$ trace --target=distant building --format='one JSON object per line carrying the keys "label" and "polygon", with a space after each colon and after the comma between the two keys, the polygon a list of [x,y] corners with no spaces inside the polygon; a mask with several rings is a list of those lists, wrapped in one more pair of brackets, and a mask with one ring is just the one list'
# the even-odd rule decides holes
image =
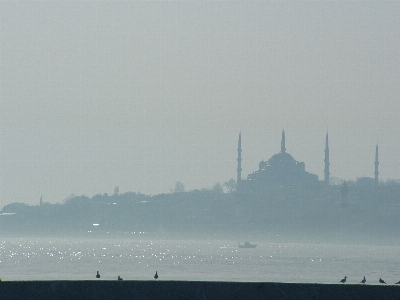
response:
{"label": "distant building", "polygon": [[[241,168],[241,135],[239,135],[238,152],[238,172],[237,176],[238,180],[238,190],[244,192],[248,191],[257,192],[261,192],[269,187],[280,186],[314,186],[319,183],[317,175],[305,171],[305,166],[304,162],[296,161],[290,154],[286,152],[285,141],[285,132],[282,130],[281,149],[279,153],[273,155],[269,160],[260,162],[258,170],[247,176],[247,179],[242,180],[240,176]],[[328,136],[326,136],[325,163],[325,181],[329,181],[329,163]]]}
{"label": "distant building", "polygon": [[324,180],[325,184],[329,184],[329,177],[330,173],[329,168],[330,164],[329,159],[329,154],[328,137],[328,133],[326,133],[326,138],[325,153],[325,157],[324,161],[325,165],[324,174]]}
{"label": "distant building", "polygon": [[378,154],[378,143],[376,146],[375,159],[375,164],[374,162],[375,167],[375,171],[374,174],[375,178],[374,178],[376,186],[378,184],[379,180],[378,175],[379,177],[378,165],[379,167]]}
{"label": "distant building", "polygon": [[[299,186],[306,187],[315,186],[321,184],[329,185],[330,173],[329,166],[330,168],[329,156],[328,133],[326,134],[324,166],[324,177],[323,181],[319,181],[317,175],[305,171],[305,166],[304,162],[296,161],[290,154],[286,152],[285,141],[285,132],[282,130],[281,149],[279,153],[273,155],[269,160],[260,162],[258,170],[248,175],[246,180],[241,178],[242,164],[241,134],[239,134],[238,149],[238,156],[237,160],[238,164],[237,171],[237,191],[242,192],[261,192],[271,187],[280,186]],[[368,177],[360,177],[357,181],[357,185],[378,185],[379,177],[378,143],[376,146],[374,167],[375,165],[374,178]]]}
{"label": "distant building", "polygon": [[375,160],[374,164],[375,168],[374,174],[374,178],[368,177],[359,177],[357,180],[357,185],[362,186],[371,186],[378,185],[379,183],[379,170],[378,165],[379,167],[378,150],[378,143],[376,146],[375,156]]}

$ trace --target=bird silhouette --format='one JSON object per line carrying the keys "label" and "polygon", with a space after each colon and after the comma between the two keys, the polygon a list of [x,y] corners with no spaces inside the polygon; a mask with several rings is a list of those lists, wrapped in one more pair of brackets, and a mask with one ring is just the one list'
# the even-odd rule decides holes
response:
{"label": "bird silhouette", "polygon": [[345,276],[342,280],[340,280],[341,283],[345,283],[347,278],[349,277]]}
{"label": "bird silhouette", "polygon": [[96,278],[100,278],[99,270],[98,272],[97,270]]}
{"label": "bird silhouette", "polygon": [[158,280],[156,279],[158,279],[158,275],[157,270],[154,276],[154,279]]}
{"label": "bird silhouette", "polygon": [[379,278],[379,282],[382,284],[386,284],[386,282],[381,278]]}
{"label": "bird silhouette", "polygon": [[118,281],[122,281],[123,280],[119,275],[118,277]]}
{"label": "bird silhouette", "polygon": [[360,283],[365,284],[366,282],[366,280],[365,275]]}

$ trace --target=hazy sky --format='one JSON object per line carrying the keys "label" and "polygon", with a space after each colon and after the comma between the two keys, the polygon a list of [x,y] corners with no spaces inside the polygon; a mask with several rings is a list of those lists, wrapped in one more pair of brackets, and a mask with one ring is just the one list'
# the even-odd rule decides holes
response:
{"label": "hazy sky", "polygon": [[216,182],[223,182],[236,177],[238,133],[242,133],[242,177],[258,169],[258,163],[280,151],[281,130],[285,129],[287,150],[296,160],[305,162],[306,171],[317,174],[323,180],[325,135],[329,131],[331,175],[345,179],[356,179],[363,176],[373,177],[375,146],[379,142],[380,179],[400,179],[400,1],[123,1],[0,1],[1,87],[1,167],[0,207],[12,202],[38,204],[41,194],[46,202],[60,202],[71,194],[92,196],[99,193],[112,193],[117,185],[122,193],[129,191],[156,194],[170,191],[180,180],[187,190],[209,188]]}

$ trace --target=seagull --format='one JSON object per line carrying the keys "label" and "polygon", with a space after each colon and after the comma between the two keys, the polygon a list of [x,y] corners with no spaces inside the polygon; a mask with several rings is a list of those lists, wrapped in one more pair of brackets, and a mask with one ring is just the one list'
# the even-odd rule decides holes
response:
{"label": "seagull", "polygon": [[342,280],[340,280],[341,283],[345,283],[347,278],[349,277],[345,276]]}
{"label": "seagull", "polygon": [[123,280],[119,275],[118,277],[118,281],[122,281]]}
{"label": "seagull", "polygon": [[96,278],[100,278],[99,270],[98,272],[97,270]]}
{"label": "seagull", "polygon": [[365,275],[360,283],[365,284],[366,282],[366,280]]}
{"label": "seagull", "polygon": [[154,276],[154,279],[158,279],[158,277],[157,270]]}
{"label": "seagull", "polygon": [[379,282],[382,284],[386,284],[386,282],[381,278],[379,278]]}

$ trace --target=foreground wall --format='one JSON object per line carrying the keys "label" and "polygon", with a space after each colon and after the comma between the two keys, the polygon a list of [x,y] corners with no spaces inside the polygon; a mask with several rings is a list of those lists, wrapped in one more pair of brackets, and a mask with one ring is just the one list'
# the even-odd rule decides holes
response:
{"label": "foreground wall", "polygon": [[276,283],[214,282],[186,281],[69,281],[14,281],[6,282],[2,281],[0,285],[0,299],[4,300],[13,299],[36,299],[40,300],[53,299],[133,299],[137,300],[146,299],[153,300],[157,299],[170,300],[197,299],[201,300],[222,299],[250,299],[254,300],[261,299],[302,299],[306,300],[315,299],[358,299],[362,300],[373,299],[400,299],[400,286],[357,285],[339,284],[310,284]]}

